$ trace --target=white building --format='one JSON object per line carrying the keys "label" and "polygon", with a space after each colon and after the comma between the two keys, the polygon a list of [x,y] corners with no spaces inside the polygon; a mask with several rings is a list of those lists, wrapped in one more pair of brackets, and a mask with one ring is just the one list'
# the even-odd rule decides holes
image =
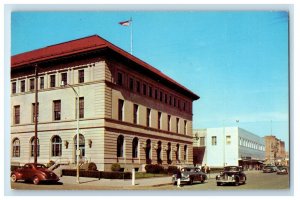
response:
{"label": "white building", "polygon": [[[260,165],[264,161],[265,157],[265,152],[264,139],[250,132],[238,127],[226,127],[222,128],[194,129],[194,164],[206,164],[211,167],[222,167],[226,165],[236,165],[243,166],[246,168],[253,168]],[[203,163],[198,163],[200,159]],[[202,153],[204,155],[198,155]]]}

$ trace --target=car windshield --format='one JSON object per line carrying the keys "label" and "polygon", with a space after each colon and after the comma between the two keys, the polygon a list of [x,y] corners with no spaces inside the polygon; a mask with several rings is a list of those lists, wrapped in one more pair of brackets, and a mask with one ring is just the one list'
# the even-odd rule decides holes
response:
{"label": "car windshield", "polygon": [[230,171],[231,172],[238,171],[240,170],[236,167],[226,167],[225,166],[224,171]]}
{"label": "car windshield", "polygon": [[47,168],[45,165],[41,164],[36,164],[36,168]]}

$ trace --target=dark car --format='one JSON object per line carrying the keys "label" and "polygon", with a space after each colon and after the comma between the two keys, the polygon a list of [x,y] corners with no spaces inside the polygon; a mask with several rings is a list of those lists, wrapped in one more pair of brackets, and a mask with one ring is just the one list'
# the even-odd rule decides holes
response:
{"label": "dark car", "polygon": [[12,182],[16,182],[19,180],[31,181],[35,184],[37,185],[38,184],[41,182],[51,182],[55,183],[59,181],[59,177],[53,172],[49,170],[48,169],[45,165],[41,164],[28,163],[23,166],[23,167],[15,169],[12,173],[11,171],[11,180]]}
{"label": "dark car", "polygon": [[277,166],[277,174],[280,175],[284,175],[288,174],[288,168],[283,166],[279,166],[278,168]]}
{"label": "dark car", "polygon": [[237,186],[241,184],[245,184],[247,179],[245,174],[243,171],[242,167],[236,166],[226,166],[220,174],[221,175],[217,175],[216,178],[217,186],[228,184],[233,184]]}
{"label": "dark car", "polygon": [[277,167],[275,166],[265,166],[263,169],[263,173],[270,173],[277,172]]}
{"label": "dark car", "polygon": [[[203,172],[202,172],[200,168],[196,167],[185,167],[181,169],[181,177],[180,182],[183,183],[193,184],[193,182],[198,182],[196,181],[203,183],[206,179],[207,181],[207,175]],[[172,177],[172,182],[175,186],[177,183],[177,174],[174,174]]]}

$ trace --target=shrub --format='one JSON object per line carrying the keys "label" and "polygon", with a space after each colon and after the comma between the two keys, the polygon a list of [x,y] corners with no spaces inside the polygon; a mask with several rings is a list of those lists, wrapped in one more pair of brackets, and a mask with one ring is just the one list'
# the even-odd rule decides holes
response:
{"label": "shrub", "polygon": [[153,173],[157,174],[160,173],[164,173],[164,169],[163,166],[156,164],[148,164],[150,165],[146,165],[145,168],[146,172],[149,173]]}
{"label": "shrub", "polygon": [[88,171],[88,170],[91,171],[97,171],[97,167],[95,163],[91,162],[92,163],[85,163],[80,166],[80,170],[81,169]]}
{"label": "shrub", "polygon": [[168,169],[167,170],[168,174],[176,174],[179,169],[178,170],[177,166],[168,166]]}
{"label": "shrub", "polygon": [[93,171],[97,171],[97,166],[94,162],[90,162],[88,166],[88,170]]}
{"label": "shrub", "polygon": [[[79,175],[81,177],[88,177],[109,179],[131,179],[131,172],[108,172],[92,171],[88,171],[80,170]],[[62,169],[62,176],[76,176],[77,171],[74,169]]]}
{"label": "shrub", "polygon": [[146,164],[151,164],[152,162],[152,160],[150,159],[146,159]]}
{"label": "shrub", "polygon": [[116,163],[115,163],[111,165],[111,171],[115,172],[119,172],[121,169],[121,168],[120,164]]}
{"label": "shrub", "polygon": [[106,179],[131,179],[131,172],[101,172],[101,173],[100,177]]}

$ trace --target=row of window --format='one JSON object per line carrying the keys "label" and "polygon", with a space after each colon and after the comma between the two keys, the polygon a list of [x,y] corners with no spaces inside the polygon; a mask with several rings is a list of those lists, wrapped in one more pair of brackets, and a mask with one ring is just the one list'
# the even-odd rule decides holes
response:
{"label": "row of window", "polygon": [[239,142],[240,146],[242,146],[258,150],[263,151],[265,151],[265,149],[264,145],[261,145],[253,141],[248,140],[243,138],[240,138]]}
{"label": "row of window", "polygon": [[[53,103],[53,120],[56,121],[61,120],[61,100],[54,100]],[[13,123],[16,124],[20,124],[20,117],[21,109],[20,105],[15,105],[14,108],[14,119]],[[84,97],[79,97],[79,118],[84,118]],[[32,103],[32,122],[35,122],[35,103]],[[37,105],[37,119],[39,115],[39,102]],[[76,100],[77,102],[77,99]]]}
{"label": "row of window", "polygon": [[[59,136],[54,136],[51,141],[52,152],[52,156],[60,156],[61,154],[61,148],[62,148],[61,144],[61,140]],[[20,140],[17,138],[15,138],[12,143],[12,157],[20,157],[21,153],[21,147]],[[31,151],[30,152],[30,156],[33,157],[34,155],[34,138],[33,136],[30,140],[30,147]],[[40,148],[39,139],[37,139],[37,155],[39,158],[40,154]]]}
{"label": "row of window", "polygon": [[[148,160],[152,158],[152,148],[154,147],[156,151],[156,155],[157,161],[162,161],[162,151],[165,150],[166,152],[167,157],[167,161],[172,161],[172,150],[171,145],[172,146],[170,142],[168,142],[166,147],[167,148],[163,149],[163,145],[161,141],[158,141],[156,144],[152,145],[152,143],[151,139],[147,139],[145,145],[144,144],[143,148],[145,151],[145,156],[146,160]],[[117,139],[117,157],[124,157],[124,155],[126,155],[125,149],[127,149],[125,146],[125,139],[123,135],[119,135]],[[139,154],[140,147],[139,137],[134,137],[132,141],[131,148],[132,158],[139,158],[140,152]],[[175,157],[176,161],[180,161],[181,159],[181,153],[180,155],[181,149],[180,144],[176,144],[176,146],[173,150],[175,153]],[[183,160],[186,161],[187,159],[187,145],[184,145],[183,150]]]}
{"label": "row of window", "polygon": [[[62,141],[60,137],[56,135],[51,140],[51,157],[58,157],[62,155]],[[125,153],[125,139],[123,135],[119,135],[117,139],[116,155],[119,159],[119,157],[124,157]],[[140,142],[138,137],[135,137],[132,141],[131,147],[132,151],[132,158],[139,158],[140,154]],[[12,144],[12,157],[20,157],[21,153],[21,146],[19,138],[14,138]],[[147,139],[144,148],[146,156],[146,160],[151,159],[152,157],[152,143],[150,139]],[[162,155],[163,145],[161,141],[158,141],[155,147],[157,155],[157,160],[160,161],[162,160]],[[172,143],[168,142],[165,150],[167,154],[167,161],[172,161],[172,151],[171,144]],[[175,153],[176,162],[181,160],[181,153],[180,155],[181,149],[180,144],[176,144],[176,146],[173,150]],[[83,151],[82,151],[85,147],[84,136],[80,134],[80,140],[81,156],[85,156]],[[30,140],[31,149],[30,154],[32,158],[34,155],[34,136]],[[184,145],[183,150],[183,160],[187,161],[187,145]],[[37,140],[37,156],[41,155],[40,154],[40,149],[39,140]],[[76,141],[73,143],[76,144]]]}
{"label": "row of window", "polygon": [[[240,146],[244,146],[250,148],[262,151],[264,151],[264,146],[252,141],[246,139],[240,138],[239,142]],[[211,145],[217,145],[217,136],[212,136],[211,139]],[[226,137],[226,144],[231,144],[231,137],[232,136],[228,135]]]}
{"label": "row of window", "polygon": [[[151,116],[152,109],[151,108],[147,108],[146,111],[146,116],[144,116],[146,119],[146,126],[149,127],[154,127],[158,129],[162,129],[162,112],[158,111],[157,114],[157,123],[155,127],[154,124],[151,118],[152,114]],[[118,102],[118,120],[123,121],[124,121],[124,115],[126,112],[123,99],[119,99]],[[139,114],[139,107],[141,107],[137,104],[134,104],[133,107],[133,123],[135,124],[139,124],[139,120],[141,116]],[[176,133],[180,133],[180,118],[176,117],[176,121],[175,126]],[[171,115],[168,115],[167,118],[167,131],[171,131]],[[184,128],[183,132],[186,136],[187,132],[187,120],[183,120],[184,126],[183,124]]]}
{"label": "row of window", "polygon": [[[60,85],[63,80],[64,84],[68,83],[68,73],[66,72],[61,72],[60,74],[59,85],[57,85],[57,74],[51,74],[43,76],[39,77],[39,89],[45,89],[45,77],[48,76],[49,79],[48,84],[48,88],[56,87],[60,86]],[[12,82],[11,93],[14,94],[18,92],[34,91],[35,89],[35,78],[30,78],[26,84],[26,82],[26,80],[21,80]],[[84,83],[84,69],[80,69],[79,71],[78,69],[78,83]],[[27,87],[27,91],[26,89],[26,85],[27,84],[28,84]]]}
{"label": "row of window", "polygon": [[[54,157],[58,157],[62,155],[62,141],[60,137],[56,135],[51,139],[51,156]],[[21,146],[19,138],[14,138],[12,144],[12,157],[20,157],[21,153]],[[79,147],[81,151],[81,156],[85,156],[85,141],[84,143],[85,139],[84,137],[81,133],[79,136]],[[33,136],[30,140],[30,149],[31,147],[30,156],[33,157],[34,155],[34,138]],[[40,148],[39,139],[37,139],[37,157],[41,156],[40,155]],[[77,139],[78,138],[74,137],[74,144],[77,144]],[[76,147],[76,145],[73,146]]]}
{"label": "row of window", "polygon": [[162,90],[157,88],[150,84],[144,81],[140,81],[139,79],[135,78],[132,76],[126,75],[128,76],[128,80],[126,81],[125,79],[126,77],[124,72],[118,71],[116,76],[116,84],[123,87],[127,89],[131,92],[134,92],[141,95],[147,96],[161,102],[173,107],[179,109],[180,111],[191,112],[192,108],[192,104],[189,102],[185,101],[181,98],[177,97],[174,95],[169,94],[166,92]]}

